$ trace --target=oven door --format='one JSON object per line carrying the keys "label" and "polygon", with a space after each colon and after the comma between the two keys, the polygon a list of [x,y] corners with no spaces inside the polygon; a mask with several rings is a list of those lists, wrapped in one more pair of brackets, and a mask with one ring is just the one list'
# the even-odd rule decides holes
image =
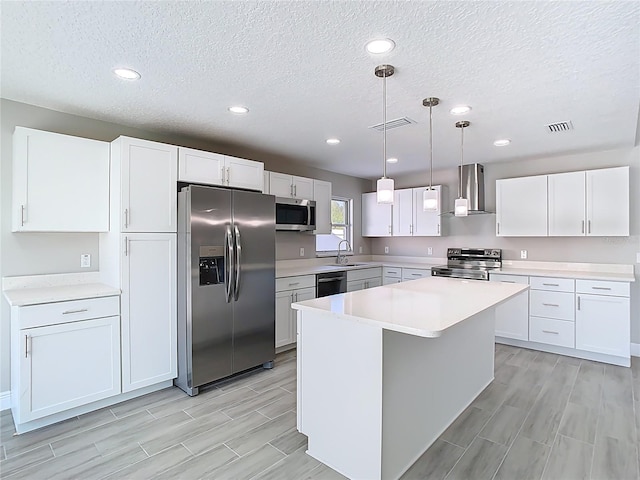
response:
{"label": "oven door", "polygon": [[316,227],[315,217],[316,213],[316,202],[311,200],[282,198],[276,198],[276,230],[287,231],[313,231]]}
{"label": "oven door", "polygon": [[347,277],[346,272],[342,271],[338,272],[335,272],[319,274],[316,275],[316,292],[317,298],[346,292],[347,286]]}

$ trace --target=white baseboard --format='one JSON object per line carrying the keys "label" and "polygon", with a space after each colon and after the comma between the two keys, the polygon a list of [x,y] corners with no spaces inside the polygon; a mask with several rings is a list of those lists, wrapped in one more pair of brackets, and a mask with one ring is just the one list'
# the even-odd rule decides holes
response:
{"label": "white baseboard", "polygon": [[631,343],[631,348],[630,350],[631,356],[640,357],[640,344],[636,343]]}
{"label": "white baseboard", "polygon": [[11,408],[11,393],[10,391],[6,391],[4,392],[0,392],[0,411],[3,411]]}

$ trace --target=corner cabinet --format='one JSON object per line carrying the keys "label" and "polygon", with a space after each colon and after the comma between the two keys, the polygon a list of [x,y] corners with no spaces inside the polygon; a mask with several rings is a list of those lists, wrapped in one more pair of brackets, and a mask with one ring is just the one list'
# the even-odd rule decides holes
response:
{"label": "corner cabinet", "polygon": [[496,180],[496,236],[547,236],[547,175]]}
{"label": "corner cabinet", "polygon": [[101,232],[109,230],[109,143],[105,142],[20,127],[16,127],[13,138],[12,178],[12,232]]}
{"label": "corner cabinet", "polygon": [[17,307],[12,307],[11,314],[12,394],[12,411],[18,432],[22,424],[121,393],[120,360],[120,332],[119,299],[115,296]]}
{"label": "corner cabinet", "polygon": [[332,184],[329,182],[313,179],[313,188],[314,194],[313,198],[316,203],[316,229],[313,234],[331,234],[331,211],[332,189]]}
{"label": "corner cabinet", "polygon": [[384,204],[378,204],[376,192],[362,194],[362,236],[367,237],[387,237],[392,236],[392,205]]}
{"label": "corner cabinet", "polygon": [[264,163],[225,155],[181,147],[179,147],[179,158],[178,181],[220,186],[226,186],[258,191],[263,191],[264,173]]}

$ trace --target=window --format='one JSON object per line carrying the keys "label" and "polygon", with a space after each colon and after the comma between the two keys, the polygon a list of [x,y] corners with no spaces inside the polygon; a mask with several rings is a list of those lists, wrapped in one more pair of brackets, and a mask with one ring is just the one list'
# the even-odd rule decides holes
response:
{"label": "window", "polygon": [[[353,213],[352,210],[352,199],[337,197],[333,197],[331,201],[331,234],[320,235],[316,235],[316,250],[318,254],[327,253],[335,253],[338,249],[339,242],[343,240],[347,240],[351,246],[353,240],[352,233],[353,229],[352,220]],[[346,246],[344,243],[341,247],[342,251],[346,250]]]}

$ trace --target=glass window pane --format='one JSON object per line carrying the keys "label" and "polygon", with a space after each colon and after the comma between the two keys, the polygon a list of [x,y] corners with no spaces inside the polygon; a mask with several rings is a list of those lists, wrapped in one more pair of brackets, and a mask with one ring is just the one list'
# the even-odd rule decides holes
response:
{"label": "glass window pane", "polygon": [[346,228],[343,226],[339,226],[333,225],[332,228],[332,234],[338,237],[343,240],[346,239]]}
{"label": "glass window pane", "polygon": [[344,224],[346,219],[346,208],[347,206],[345,201],[332,200],[331,205],[331,222],[337,224]]}

